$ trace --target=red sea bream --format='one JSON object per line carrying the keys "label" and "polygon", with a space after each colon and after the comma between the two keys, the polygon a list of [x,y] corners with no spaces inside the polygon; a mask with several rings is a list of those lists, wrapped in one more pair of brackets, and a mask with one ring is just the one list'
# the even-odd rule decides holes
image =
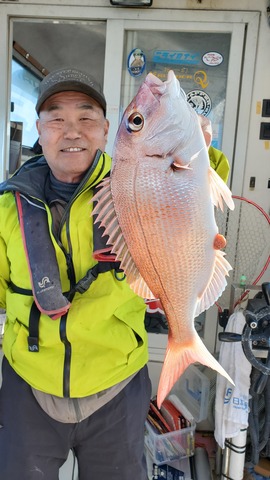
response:
{"label": "red sea bream", "polygon": [[194,327],[194,317],[213,305],[226,287],[226,276],[231,268],[220,248],[225,245],[215,223],[214,206],[222,208],[223,199],[230,208],[234,208],[230,190],[210,166],[206,141],[202,130],[200,118],[186,100],[186,96],[173,72],[169,71],[167,80],[163,82],[152,74],[148,74],[135,97],[125,111],[114,143],[112,172],[110,178],[104,180],[102,188],[95,196],[97,203],[94,212],[109,238],[113,253],[120,262],[131,288],[143,298],[158,298],[162,304],[169,326],[168,344],[158,389],[158,405],[160,405],[184,370],[192,363],[199,362],[210,367],[231,380],[226,372],[205,347]]}

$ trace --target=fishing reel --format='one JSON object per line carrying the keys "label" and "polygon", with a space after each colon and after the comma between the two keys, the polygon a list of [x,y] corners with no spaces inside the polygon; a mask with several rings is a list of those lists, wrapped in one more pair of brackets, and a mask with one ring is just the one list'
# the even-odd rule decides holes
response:
{"label": "fishing reel", "polygon": [[254,298],[248,301],[247,306],[243,313],[244,313],[246,321],[242,334],[237,334],[229,332],[219,332],[219,340],[225,342],[241,342],[244,353],[249,362],[264,375],[270,375],[270,283],[262,283],[262,291],[257,294]]}

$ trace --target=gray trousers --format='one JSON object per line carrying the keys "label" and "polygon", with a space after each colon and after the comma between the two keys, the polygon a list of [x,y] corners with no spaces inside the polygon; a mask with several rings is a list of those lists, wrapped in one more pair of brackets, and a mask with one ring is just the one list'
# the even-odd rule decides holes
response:
{"label": "gray trousers", "polygon": [[29,386],[22,378],[17,375],[4,357],[2,367],[3,379],[0,396],[0,480],[57,480],[59,476],[59,469],[67,459],[70,449],[73,449],[78,462],[79,480],[129,480],[134,477],[138,480],[147,480],[146,465],[144,454],[144,423],[148,410],[151,392],[151,386],[146,365],[116,397],[80,423],[74,424],[57,422],[46,414],[41,408],[35,399]]}

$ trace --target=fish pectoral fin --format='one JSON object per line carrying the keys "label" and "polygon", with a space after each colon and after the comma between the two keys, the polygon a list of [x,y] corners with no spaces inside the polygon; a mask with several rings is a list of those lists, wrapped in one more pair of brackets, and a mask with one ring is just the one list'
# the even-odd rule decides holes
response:
{"label": "fish pectoral fin", "polygon": [[125,273],[127,281],[134,292],[143,298],[147,298],[151,299],[155,298],[148,286],[141,276],[136,266],[130,253],[122,233],[115,210],[111,191],[110,178],[106,178],[101,183],[101,187],[92,199],[95,205],[92,214],[95,218],[94,223],[100,223],[100,227],[103,227],[104,231],[103,236],[107,235],[108,236],[106,252],[110,251],[115,261],[120,261],[120,267]]}
{"label": "fish pectoral fin", "polygon": [[228,273],[232,268],[228,261],[225,258],[225,253],[219,250],[215,250],[215,259],[212,277],[209,282],[201,297],[198,301],[195,313],[195,317],[213,305],[220,296],[224,290],[227,284],[226,277]]}
{"label": "fish pectoral fin", "polygon": [[218,207],[223,211],[223,199],[228,207],[232,210],[234,210],[234,203],[232,198],[232,194],[230,190],[225,183],[212,167],[209,167],[209,173],[210,191],[213,204]]}
{"label": "fish pectoral fin", "polygon": [[157,396],[157,404],[159,408],[166,397],[169,393],[176,382],[190,364],[198,362],[215,370],[229,380],[234,386],[234,382],[228,374],[215,358],[210,353],[200,338],[197,333],[191,338],[189,343],[177,343],[173,338],[169,336],[168,344],[165,358],[159,382]]}

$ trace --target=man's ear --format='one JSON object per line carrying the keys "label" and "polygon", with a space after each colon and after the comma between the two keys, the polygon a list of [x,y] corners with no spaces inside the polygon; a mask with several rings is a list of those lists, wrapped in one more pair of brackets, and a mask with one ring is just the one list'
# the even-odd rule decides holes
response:
{"label": "man's ear", "polygon": [[36,126],[38,133],[38,135],[40,135],[39,120],[38,118],[36,121]]}
{"label": "man's ear", "polygon": [[203,115],[198,115],[200,124],[202,129],[202,130],[205,140],[208,149],[211,144],[212,138],[212,128],[211,123],[209,119]]}
{"label": "man's ear", "polygon": [[104,132],[106,141],[107,143],[109,128],[109,121],[110,120],[106,119],[105,120]]}

